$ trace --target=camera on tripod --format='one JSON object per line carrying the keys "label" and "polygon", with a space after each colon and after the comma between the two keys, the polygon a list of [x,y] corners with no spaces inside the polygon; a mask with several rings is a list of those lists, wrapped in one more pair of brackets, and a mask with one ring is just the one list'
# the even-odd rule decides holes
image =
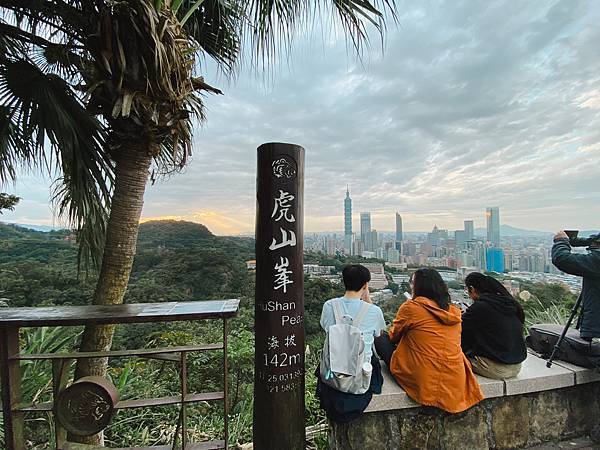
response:
{"label": "camera on tripod", "polygon": [[586,238],[582,238],[578,237],[579,230],[564,230],[569,239],[570,245],[573,247],[587,247],[600,248],[600,234],[591,235]]}

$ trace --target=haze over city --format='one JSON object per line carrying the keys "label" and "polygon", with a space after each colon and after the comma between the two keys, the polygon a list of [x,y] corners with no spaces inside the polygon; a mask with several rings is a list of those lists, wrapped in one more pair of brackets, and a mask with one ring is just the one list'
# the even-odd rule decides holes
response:
{"label": "haze over city", "polygon": [[[295,42],[294,51],[266,78],[247,69],[232,83],[217,75],[208,81],[223,89],[225,95],[206,97],[208,121],[195,134],[194,158],[186,172],[148,187],[142,219],[171,218],[201,222],[216,234],[251,233],[254,227],[256,146],[269,141],[293,142],[306,147],[305,227],[307,231],[343,231],[343,199],[349,183],[355,211],[371,211],[373,226],[381,230],[394,230],[394,212],[401,211],[406,231],[429,231],[434,225],[451,230],[461,228],[464,219],[474,219],[476,228],[485,227],[485,206],[500,206],[504,225],[551,232],[562,228],[598,229],[600,222],[600,167],[600,61],[597,57],[597,44],[600,40],[600,4],[592,1],[548,2],[504,1],[491,2],[441,1],[422,5],[399,2],[399,27],[390,24],[383,54],[376,38],[360,63],[348,55],[345,42],[333,32],[326,32],[326,44],[315,44],[323,30],[308,31]],[[23,173],[16,185],[2,188],[23,198],[15,211],[2,214],[2,221],[42,225],[58,224],[49,205],[51,180]],[[358,228],[359,219],[356,213],[353,227]]]}

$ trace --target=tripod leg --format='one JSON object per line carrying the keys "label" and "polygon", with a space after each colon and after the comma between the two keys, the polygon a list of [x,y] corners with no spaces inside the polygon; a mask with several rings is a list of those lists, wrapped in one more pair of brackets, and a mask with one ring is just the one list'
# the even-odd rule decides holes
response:
{"label": "tripod leg", "polygon": [[558,353],[558,352],[566,334],[571,325],[572,322],[577,313],[582,301],[582,294],[580,293],[576,302],[572,309],[571,314],[560,336],[553,349],[552,353],[549,358],[546,364],[547,367],[550,368],[554,359]]}

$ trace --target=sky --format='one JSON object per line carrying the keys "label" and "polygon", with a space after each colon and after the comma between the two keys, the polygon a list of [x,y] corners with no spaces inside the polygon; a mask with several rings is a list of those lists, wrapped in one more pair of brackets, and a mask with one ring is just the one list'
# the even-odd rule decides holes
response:
{"label": "sky", "polygon": [[[398,1],[399,24],[389,23],[384,46],[373,33],[371,47],[360,60],[355,57],[337,28],[327,21],[325,27],[306,30],[295,38],[292,51],[266,74],[247,66],[231,81],[206,66],[206,81],[221,88],[225,95],[205,97],[207,121],[195,130],[193,159],[183,173],[148,187],[142,219],[169,218],[201,222],[217,235],[251,233],[254,229],[256,149],[261,143],[277,141],[299,144],[306,148],[305,231],[341,231],[343,227],[343,202],[347,184],[354,204],[353,228],[359,230],[359,212],[371,211],[373,228],[393,231],[395,211],[402,213],[405,231],[430,230],[434,225],[452,230],[462,228],[463,219],[474,219],[476,228],[485,226],[485,207],[498,205],[502,223],[533,230],[588,229],[600,227],[600,26],[600,2],[590,0],[537,1]],[[0,220],[29,224],[60,224],[49,205],[51,180],[24,173],[15,185],[0,186],[0,190],[23,197],[16,210],[1,215]]]}

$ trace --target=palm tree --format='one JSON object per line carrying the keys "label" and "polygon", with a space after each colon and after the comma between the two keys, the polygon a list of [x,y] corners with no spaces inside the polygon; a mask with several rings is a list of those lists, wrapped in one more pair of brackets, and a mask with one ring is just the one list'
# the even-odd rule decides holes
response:
{"label": "palm tree", "polygon": [[[286,49],[295,31],[330,10],[336,13],[357,51],[368,42],[367,26],[373,26],[380,35],[384,32],[384,15],[394,16],[394,0],[336,0],[330,1],[282,0],[0,0],[0,183],[16,179],[18,166],[47,171],[55,176],[54,197],[60,215],[66,216],[78,233],[80,262],[100,268],[93,304],[122,304],[132,267],[145,189],[148,181],[184,168],[192,151],[192,122],[204,119],[202,93],[221,94],[219,90],[206,83],[201,75],[205,58],[213,58],[226,74],[233,74],[239,66],[243,47],[250,46],[253,61],[268,61],[278,51]],[[111,325],[85,328],[81,344],[81,351],[110,349],[113,333]],[[107,361],[86,359],[78,362],[76,376],[105,375]]]}

